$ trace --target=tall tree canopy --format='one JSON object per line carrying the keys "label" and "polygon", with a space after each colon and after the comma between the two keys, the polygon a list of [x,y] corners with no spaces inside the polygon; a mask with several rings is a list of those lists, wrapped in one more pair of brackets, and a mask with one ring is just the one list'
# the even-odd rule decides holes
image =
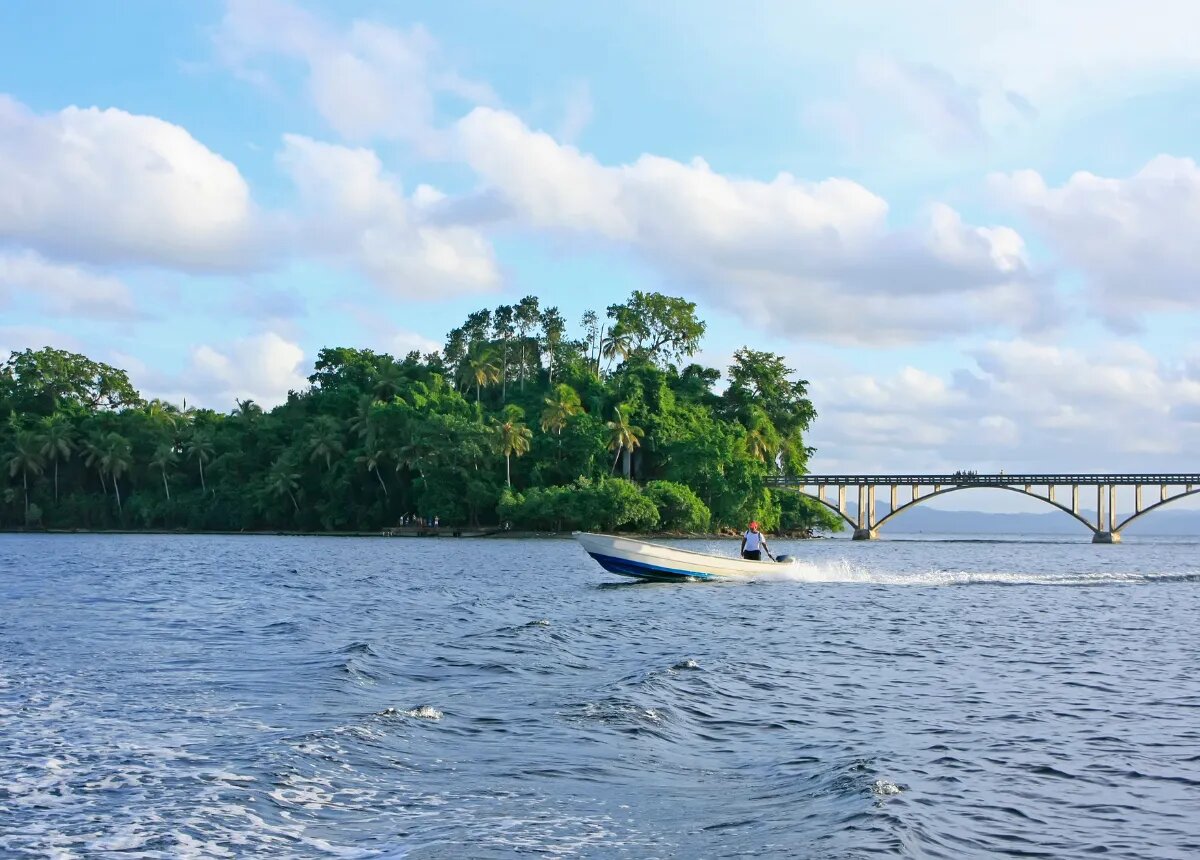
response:
{"label": "tall tree canopy", "polygon": [[10,409],[28,414],[49,415],[60,409],[113,410],[139,405],[141,401],[124,371],[75,353],[48,347],[35,351],[13,352],[0,369],[0,397],[7,401]]}
{"label": "tall tree canopy", "polygon": [[627,355],[637,354],[654,363],[665,365],[693,355],[697,350],[707,325],[696,317],[696,304],[681,298],[635,291],[627,302],[608,306],[608,318],[612,320],[610,342],[622,342]]}
{"label": "tall tree canopy", "polygon": [[406,516],[437,517],[444,525],[509,523],[529,527],[680,528],[739,527],[753,517],[769,528],[835,526],[825,510],[790,493],[767,489],[764,479],[773,474],[801,474],[809,453],[803,438],[815,416],[805,386],[779,356],[747,348],[736,352],[725,392],[714,390],[721,373],[699,365],[676,366],[697,350],[704,328],[691,302],[661,294],[637,292],[603,316],[589,311],[576,335],[559,312],[530,296],[511,306],[476,311],[448,334],[444,351],[398,358],[366,349],[332,347],[319,350],[307,387],[267,412],[250,400],[228,404],[228,411],[185,409],[160,401],[144,402],[123,371],[76,354],[50,349],[14,353],[0,369],[1,527],[370,530],[393,525]]}

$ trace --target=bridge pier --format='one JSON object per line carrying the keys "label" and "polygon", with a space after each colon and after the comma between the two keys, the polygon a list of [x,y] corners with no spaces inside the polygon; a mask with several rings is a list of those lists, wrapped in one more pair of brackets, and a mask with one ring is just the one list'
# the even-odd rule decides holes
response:
{"label": "bridge pier", "polygon": [[1121,537],[1119,531],[1097,531],[1093,534],[1092,543],[1099,544],[1115,544],[1121,542]]}
{"label": "bridge pier", "polygon": [[854,540],[874,540],[878,539],[878,531],[874,528],[868,528],[860,527],[855,529],[852,538]]}

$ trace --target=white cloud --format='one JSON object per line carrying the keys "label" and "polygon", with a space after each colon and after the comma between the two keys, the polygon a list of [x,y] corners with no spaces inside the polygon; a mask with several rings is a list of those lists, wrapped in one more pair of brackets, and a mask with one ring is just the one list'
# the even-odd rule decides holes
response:
{"label": "white cloud", "polygon": [[940,377],[913,367],[903,367],[894,377],[883,379],[866,375],[852,376],[839,383],[843,399],[869,409],[881,409],[908,414],[934,409],[949,408],[961,403],[961,399]]}
{"label": "white cloud", "polygon": [[114,109],[69,107],[59,112],[39,116],[9,97],[0,96],[0,239],[40,249],[51,256],[94,262],[134,262],[198,270],[216,270],[246,265],[255,219],[249,189],[236,167],[195,140],[185,129],[153,117],[135,115]]}
{"label": "white cloud", "polygon": [[1200,375],[1195,367],[1165,363],[1134,342],[1115,341],[1087,351],[1018,340],[988,342],[971,353],[975,365],[944,378],[909,368],[885,377],[858,375],[825,378],[813,384],[813,397],[820,414],[809,441],[819,449],[813,470],[824,470],[837,465],[855,472],[876,469],[887,472],[972,468],[1011,471],[1125,471],[1170,469],[1195,446],[1194,416],[1200,413]]}
{"label": "white cloud", "polygon": [[232,271],[266,263],[287,251],[295,259],[323,259],[352,266],[374,283],[402,296],[431,298],[493,289],[501,280],[490,243],[479,232],[444,216],[444,194],[423,185],[408,199],[372,150],[341,147],[287,135],[277,161],[297,187],[300,211],[262,213],[254,206],[249,188],[236,167],[198,142],[183,128],[155,118],[113,110],[70,108],[40,117],[14,101],[0,96],[0,242],[22,248],[0,257],[0,293],[6,283],[34,290],[58,312],[135,316],[129,290],[115,278],[59,262],[70,259],[100,266],[139,264],[195,272]]}
{"label": "white cloud", "polygon": [[[1017,154],[1046,154],[1068,137],[1061,128],[1149,93],[1160,93],[1195,84],[1200,72],[1200,58],[1193,35],[1200,27],[1200,6],[1191,0],[1152,0],[1134,5],[1126,0],[1011,0],[1002,5],[924,0],[901,4],[883,0],[867,0],[853,4],[770,4],[760,38],[775,63],[798,77],[817,71],[832,76],[800,109],[813,132],[834,134],[842,145],[839,157],[857,161],[875,174],[895,164],[903,177],[953,174],[963,163],[987,166]],[[709,23],[716,44],[706,46],[708,54],[720,54],[723,43],[739,37]],[[1115,129],[1116,141],[1128,140],[1128,130]],[[806,50],[797,53],[795,45],[802,39]]]}
{"label": "white cloud", "polygon": [[388,353],[398,358],[403,358],[410,352],[415,350],[423,354],[441,351],[442,344],[419,333],[408,331],[395,331],[385,341],[385,348]]}
{"label": "white cloud", "polygon": [[47,327],[26,325],[0,326],[0,364],[7,360],[11,353],[15,351],[19,352],[27,349],[38,350],[48,347],[82,353],[83,347],[79,340],[71,335]]}
{"label": "white cloud", "polygon": [[266,410],[285,401],[290,390],[304,390],[308,384],[302,369],[305,357],[301,346],[273,332],[266,333],[216,345],[202,344],[193,348],[188,368],[176,384],[183,392],[179,399],[185,397],[191,403],[221,410],[231,409],[236,400],[252,399]]}
{"label": "white cloud", "polygon": [[129,319],[139,315],[128,287],[118,279],[108,276],[94,274],[76,266],[51,263],[32,251],[17,252],[0,252],[0,296],[28,297],[40,302],[51,312],[64,315]]}
{"label": "white cloud", "polygon": [[610,167],[544,133],[532,131],[511,113],[479,107],[458,123],[459,153],[481,177],[488,194],[500,197],[513,218],[525,226],[630,247],[663,269],[678,286],[693,288],[741,315],[746,325],[768,327],[783,333],[849,343],[893,343],[957,334],[978,327],[1036,325],[1045,313],[1045,300],[1029,276],[1021,237],[1012,229],[970,227],[947,205],[931,206],[925,226],[910,230],[892,230],[887,224],[887,202],[857,183],[839,178],[809,184],[784,173],[767,182],[723,177],[698,158],[687,164],[646,154],[632,164]]}
{"label": "white cloud", "polygon": [[700,34],[720,42],[738,38],[737,29],[755,25],[762,31],[759,49],[781,59],[796,56],[796,40],[804,36],[806,62],[842,63],[863,43],[907,62],[919,62],[943,69],[975,89],[1016,92],[1036,105],[1061,104],[1077,100],[1116,99],[1161,82],[1163,76],[1200,70],[1193,34],[1200,28],[1200,6],[1189,0],[1151,0],[1133,5],[1125,0],[1015,0],[997,5],[928,0],[899,4],[886,0],[865,0],[852,6],[835,4],[811,5],[767,4],[766,21],[757,21],[740,11]]}
{"label": "white cloud", "polygon": [[941,51],[954,64],[976,68],[1003,81],[1007,86],[1038,103],[1048,100],[1121,96],[1135,90],[1164,73],[1200,69],[1200,58],[1195,49],[1193,34],[1200,26],[1200,7],[1189,0],[1152,0],[1134,5],[1122,0],[1058,0],[1052,3],[1026,0],[1006,5],[1004,14],[990,14],[968,4],[949,4],[939,9],[939,19],[946,24]]}
{"label": "white cloud", "polygon": [[499,284],[499,275],[491,246],[478,230],[439,222],[433,217],[442,197],[433,189],[421,186],[410,200],[405,197],[397,181],[385,173],[378,157],[370,150],[324,143],[294,135],[286,135],[278,161],[298,187],[303,211],[299,220],[300,252],[350,261],[375,283],[395,294],[411,298],[440,298],[450,295],[490,290]]}
{"label": "white cloud", "polygon": [[1049,187],[1037,172],[1030,170],[991,177],[991,185],[1042,233],[1058,256],[1086,275],[1093,309],[1119,326],[1127,325],[1126,318],[1148,311],[1200,308],[1200,253],[1200,169],[1192,159],[1160,155],[1128,179],[1105,178],[1084,172],[1076,173],[1058,188]]}
{"label": "white cloud", "polygon": [[440,63],[436,41],[420,26],[404,30],[358,19],[341,31],[322,19],[282,0],[230,0],[216,38],[218,49],[227,63],[259,80],[270,76],[252,64],[275,55],[301,62],[307,68],[309,94],[318,112],[341,137],[350,140],[393,139],[406,140],[431,153],[440,147],[435,126],[437,93],[446,93],[477,103],[494,101],[488,86],[464,78]]}

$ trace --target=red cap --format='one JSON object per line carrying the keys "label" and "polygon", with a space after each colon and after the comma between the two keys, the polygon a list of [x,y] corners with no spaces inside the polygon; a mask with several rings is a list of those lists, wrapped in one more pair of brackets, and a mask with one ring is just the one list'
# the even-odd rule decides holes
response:
{"label": "red cap", "polygon": [[749,523],[749,527],[753,529],[758,528],[758,524],[756,521],[752,521]]}

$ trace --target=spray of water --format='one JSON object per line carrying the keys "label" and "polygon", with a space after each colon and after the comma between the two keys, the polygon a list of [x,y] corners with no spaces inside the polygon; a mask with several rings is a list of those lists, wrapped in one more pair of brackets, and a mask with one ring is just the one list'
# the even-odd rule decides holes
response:
{"label": "spray of water", "polygon": [[1049,572],[965,571],[958,570],[892,571],[873,569],[843,558],[817,563],[798,561],[763,574],[757,581],[770,582],[844,583],[874,585],[897,585],[930,587],[987,584],[992,585],[1031,585],[1088,586],[1200,581],[1200,574],[1154,574],[1113,571],[1080,573],[1064,570]]}

